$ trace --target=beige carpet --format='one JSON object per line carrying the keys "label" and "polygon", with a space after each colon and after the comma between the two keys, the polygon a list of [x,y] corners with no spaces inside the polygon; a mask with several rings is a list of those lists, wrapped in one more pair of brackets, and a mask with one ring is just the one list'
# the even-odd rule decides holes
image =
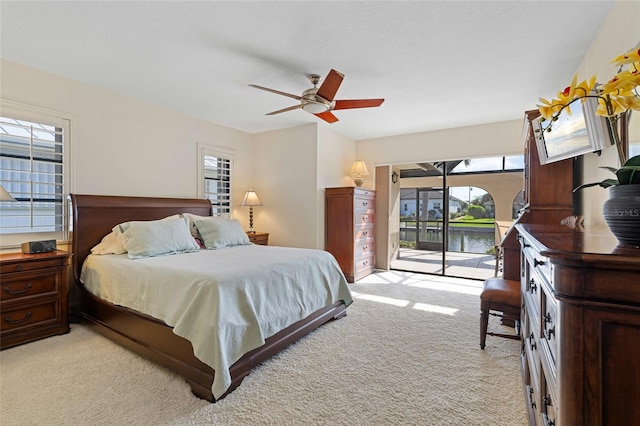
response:
{"label": "beige carpet", "polygon": [[195,398],[182,379],[114,344],[80,325],[74,325],[70,334],[46,339],[0,352],[0,425],[162,425],[166,424],[227,425],[526,425],[526,417],[519,370],[519,341],[488,337],[487,349],[481,351],[478,344],[479,290],[482,282],[396,272],[385,272],[370,276],[351,287],[356,297],[347,317],[322,327],[253,371],[236,391],[218,403],[212,404]]}

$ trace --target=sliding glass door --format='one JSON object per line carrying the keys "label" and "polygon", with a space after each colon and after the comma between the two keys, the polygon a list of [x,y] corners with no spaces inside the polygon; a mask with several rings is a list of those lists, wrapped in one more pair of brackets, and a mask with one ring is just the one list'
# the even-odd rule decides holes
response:
{"label": "sliding glass door", "polygon": [[442,201],[447,199],[444,188],[417,188],[416,193],[417,208],[416,233],[417,237],[416,246],[417,250],[426,250],[438,252],[444,252],[445,232],[446,221],[443,207],[446,203]]}

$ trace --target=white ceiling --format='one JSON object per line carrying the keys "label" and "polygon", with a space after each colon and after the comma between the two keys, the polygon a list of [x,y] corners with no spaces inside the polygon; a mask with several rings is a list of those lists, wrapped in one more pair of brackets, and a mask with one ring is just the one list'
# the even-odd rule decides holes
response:
{"label": "white ceiling", "polygon": [[334,112],[340,121],[329,125],[334,131],[356,140],[517,119],[541,97],[551,97],[569,82],[610,9],[612,2],[552,1],[297,1],[221,2],[217,1],[129,2],[7,2],[0,2],[1,33],[0,52],[2,58],[137,98],[251,134],[321,121],[300,109],[268,117],[265,113],[297,104],[296,100],[248,87],[251,83],[298,95],[311,86],[305,76],[311,72],[325,76],[332,67],[346,75],[336,99],[386,98],[382,107]]}

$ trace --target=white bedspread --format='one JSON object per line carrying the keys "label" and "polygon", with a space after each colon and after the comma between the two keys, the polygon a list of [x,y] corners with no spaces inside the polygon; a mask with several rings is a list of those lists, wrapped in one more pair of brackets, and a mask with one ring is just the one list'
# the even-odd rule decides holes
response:
{"label": "white bedspread", "polygon": [[265,339],[323,307],[341,300],[348,306],[352,301],[348,285],[335,259],[327,251],[256,245],[247,245],[216,250],[203,250],[199,252],[132,260],[125,255],[88,255],[82,269],[81,280],[89,291],[104,300],[142,312],[161,320],[173,328],[174,333],[189,340],[193,346],[196,357],[214,369],[215,375],[212,390],[214,397],[220,398],[231,384],[230,366],[246,353],[264,344]]}

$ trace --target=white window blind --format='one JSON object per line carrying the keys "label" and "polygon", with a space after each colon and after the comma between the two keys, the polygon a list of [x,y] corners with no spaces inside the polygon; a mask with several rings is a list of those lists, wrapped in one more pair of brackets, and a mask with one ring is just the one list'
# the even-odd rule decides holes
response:
{"label": "white window blind", "polygon": [[201,181],[201,196],[211,201],[213,216],[230,217],[231,213],[232,199],[232,178],[233,154],[218,151],[212,148],[200,147]]}
{"label": "white window blind", "polygon": [[66,131],[68,126],[42,122],[30,121],[8,116],[4,111],[0,121],[0,183],[17,201],[1,202],[0,229],[1,234],[52,233],[47,238],[64,238],[66,229],[65,172],[64,158]]}

